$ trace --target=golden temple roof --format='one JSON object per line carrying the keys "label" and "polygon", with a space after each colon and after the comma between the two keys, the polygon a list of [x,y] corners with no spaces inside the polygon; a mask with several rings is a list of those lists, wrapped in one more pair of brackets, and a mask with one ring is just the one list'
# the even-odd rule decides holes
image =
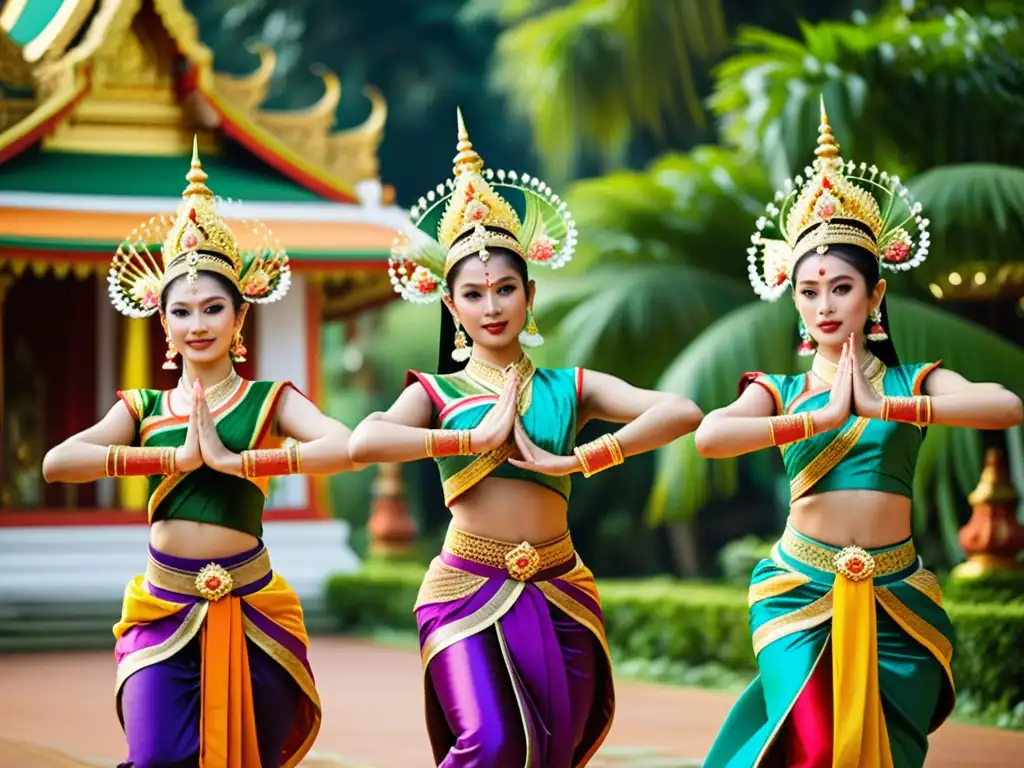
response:
{"label": "golden temple roof", "polygon": [[247,76],[235,76],[214,72],[212,51],[199,40],[197,22],[179,0],[7,0],[0,11],[0,163],[39,141],[45,149],[80,153],[158,155],[174,156],[186,153],[196,132],[205,154],[216,153],[222,136],[229,137],[287,177],[326,198],[356,203],[356,184],[378,177],[377,154],[388,110],[381,93],[369,88],[370,114],[359,127],[335,130],[335,111],[341,99],[341,82],[331,71],[318,72],[324,83],[323,97],[307,108],[289,111],[263,109],[276,62],[274,52],[265,44],[256,48],[260,64]]}

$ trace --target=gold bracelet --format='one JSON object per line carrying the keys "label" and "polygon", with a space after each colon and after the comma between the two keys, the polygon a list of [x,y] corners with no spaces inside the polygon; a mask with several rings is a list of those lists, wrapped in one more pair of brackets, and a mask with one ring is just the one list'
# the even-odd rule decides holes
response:
{"label": "gold bracelet", "polygon": [[172,475],[176,473],[176,448],[170,447],[149,448],[118,445],[109,445],[106,453],[104,470],[107,477],[147,476],[162,475]]}
{"label": "gold bracelet", "polygon": [[574,453],[580,463],[584,477],[588,478],[608,468],[622,464],[624,459],[620,444],[614,434],[606,434],[593,441],[574,448]]}
{"label": "gold bracelet", "polygon": [[425,452],[428,458],[441,458],[454,455],[471,455],[471,430],[442,430],[427,429],[424,434]]}

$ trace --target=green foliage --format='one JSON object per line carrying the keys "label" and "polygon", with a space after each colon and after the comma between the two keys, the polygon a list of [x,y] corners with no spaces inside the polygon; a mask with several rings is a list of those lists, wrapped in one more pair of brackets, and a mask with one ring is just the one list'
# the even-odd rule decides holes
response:
{"label": "green foliage", "polygon": [[994,603],[1024,603],[1024,569],[1016,570],[995,570],[976,576],[961,576],[954,569],[944,586],[944,592],[947,599],[963,604]]}
{"label": "green foliage", "polygon": [[[663,579],[636,581],[603,580],[599,586],[609,644],[616,658],[641,660],[643,669],[691,670],[714,664],[742,674],[757,670],[749,633],[747,597],[745,588]],[[1024,643],[1024,602],[1005,605],[950,603],[945,606],[956,628],[957,646],[954,658],[954,673],[959,694],[971,702],[972,712],[1009,712],[1024,701],[1024,657],[1018,652]],[[370,566],[360,573],[333,577],[327,584],[327,602],[340,631],[366,633],[375,629],[414,630],[415,622],[412,609],[424,568],[412,566]]]}
{"label": "green foliage", "polygon": [[750,535],[734,540],[725,545],[718,553],[718,561],[724,579],[728,584],[739,587],[745,587],[749,582],[751,573],[760,560],[769,557],[775,541]]}
{"label": "green foliage", "polygon": [[726,33],[720,0],[662,0],[654,4],[644,0],[574,0],[551,8],[547,2],[534,14],[517,13],[518,23],[504,31],[498,40],[493,73],[493,84],[510,99],[510,107],[527,118],[533,130],[534,142],[550,174],[563,179],[571,172],[581,145],[593,147],[612,162],[619,162],[638,126],[661,136],[682,125],[705,120],[694,79],[694,62],[710,59],[725,47]]}

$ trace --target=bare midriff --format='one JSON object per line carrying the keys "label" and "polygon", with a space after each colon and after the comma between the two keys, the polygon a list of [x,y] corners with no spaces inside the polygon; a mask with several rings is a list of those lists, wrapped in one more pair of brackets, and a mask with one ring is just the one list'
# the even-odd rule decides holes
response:
{"label": "bare midriff", "polygon": [[258,544],[258,539],[250,534],[208,523],[185,520],[163,520],[152,523],[149,539],[151,546],[162,553],[176,557],[191,559],[214,559],[227,557],[250,550]]}
{"label": "bare midriff", "polygon": [[826,544],[839,547],[854,545],[869,549],[883,548],[903,541],[911,536],[911,499],[901,495],[868,490],[846,490],[806,496],[791,504],[788,524],[801,534]]}
{"label": "bare midriff", "polygon": [[558,538],[567,531],[567,502],[561,495],[538,484],[522,480],[488,477],[458,498],[450,508],[454,527],[475,535],[500,541],[518,543],[524,541],[537,545]]}

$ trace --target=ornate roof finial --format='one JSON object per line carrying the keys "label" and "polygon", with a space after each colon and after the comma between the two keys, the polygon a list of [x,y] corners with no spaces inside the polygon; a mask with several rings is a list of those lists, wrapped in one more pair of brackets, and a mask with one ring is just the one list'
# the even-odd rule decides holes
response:
{"label": "ornate roof finial", "polygon": [[197,136],[194,135],[193,144],[193,152],[191,162],[191,167],[186,176],[189,185],[183,192],[183,197],[200,196],[209,198],[213,198],[213,193],[205,184],[208,176],[203,169],[198,152],[198,147]]}
{"label": "ornate roof finial", "polygon": [[457,108],[458,136],[459,140],[457,146],[458,153],[454,159],[454,175],[458,176],[464,173],[479,173],[484,164],[478,153],[474,150],[467,131],[461,110],[461,108]]}
{"label": "ornate roof finial", "polygon": [[819,136],[817,140],[818,146],[815,151],[816,157],[830,160],[839,156],[840,151],[840,147],[833,136],[825,106],[823,95],[820,98],[820,115]]}

